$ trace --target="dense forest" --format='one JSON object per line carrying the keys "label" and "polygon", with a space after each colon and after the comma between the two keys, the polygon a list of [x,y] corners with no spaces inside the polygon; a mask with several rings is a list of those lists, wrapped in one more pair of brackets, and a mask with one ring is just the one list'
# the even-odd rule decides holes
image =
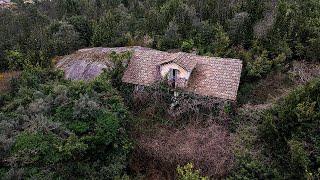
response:
{"label": "dense forest", "polygon": [[[129,0],[41,0],[29,2],[13,0],[9,7],[0,7],[0,72],[22,71],[19,78],[13,79],[10,92],[0,93],[0,177],[7,179],[181,179],[187,180],[224,178],[232,179],[320,179],[320,14],[320,0]],[[89,47],[119,47],[124,46],[143,46],[165,51],[183,51],[202,55],[241,59],[244,64],[237,102],[223,102],[186,93],[178,100],[184,104],[178,111],[172,112],[169,88],[161,84],[146,89],[147,94],[132,96],[133,87],[121,83],[121,77],[131,53],[113,54],[111,58],[116,65],[112,70],[106,71],[93,81],[87,82],[66,80],[62,72],[54,68],[56,57],[69,54],[79,49]]]}

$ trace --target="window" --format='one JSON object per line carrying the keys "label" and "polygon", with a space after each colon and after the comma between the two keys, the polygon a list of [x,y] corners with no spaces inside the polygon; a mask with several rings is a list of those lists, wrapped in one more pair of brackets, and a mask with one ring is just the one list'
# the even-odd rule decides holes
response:
{"label": "window", "polygon": [[174,88],[176,88],[176,83],[178,79],[179,70],[175,69],[170,69],[169,74],[168,81],[169,79],[169,84]]}

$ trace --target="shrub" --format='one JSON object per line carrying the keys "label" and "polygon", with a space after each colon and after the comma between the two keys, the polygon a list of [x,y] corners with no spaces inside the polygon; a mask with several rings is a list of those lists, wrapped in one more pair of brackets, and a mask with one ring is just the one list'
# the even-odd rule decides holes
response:
{"label": "shrub", "polygon": [[[3,104],[0,115],[0,124],[6,124],[13,131],[0,131],[0,137],[8,137],[8,142],[1,141],[6,147],[1,155],[5,162],[11,162],[3,166],[8,169],[16,168],[25,170],[23,177],[28,178],[40,176],[47,171],[51,172],[53,178],[68,178],[72,177],[99,178],[103,177],[112,178],[123,174],[127,163],[127,158],[132,146],[129,138],[127,137],[125,128],[128,121],[128,113],[118,92],[112,86],[108,74],[104,73],[93,81],[88,83],[63,80],[63,75],[61,72],[52,70],[44,70],[38,68],[22,72],[21,77],[15,81],[15,92],[12,92]],[[8,175],[9,171],[5,170]]]}
{"label": "shrub", "polygon": [[227,179],[239,179],[243,180],[248,179],[279,179],[280,177],[276,169],[271,168],[256,160],[254,160],[249,157],[242,157],[238,159],[237,160],[237,164],[236,162],[235,168],[230,174]]}
{"label": "shrub", "polygon": [[181,50],[185,52],[189,52],[193,49],[194,45],[194,44],[193,40],[186,40],[188,41],[183,41],[181,46]]}
{"label": "shrub", "polygon": [[320,80],[316,79],[301,87],[291,93],[264,116],[262,125],[261,126],[261,132],[260,137],[263,142],[266,143],[267,151],[275,161],[284,171],[285,175],[291,178],[298,178],[303,176],[307,177],[309,172],[315,175],[318,173],[320,154],[320,149],[319,145],[320,141],[320,137],[317,129],[320,118]]}
{"label": "shrub", "polygon": [[194,167],[192,163],[189,163],[184,166],[179,166],[177,167],[178,179],[181,180],[206,180],[209,178],[205,177],[200,176],[200,174],[199,170],[194,170]]}
{"label": "shrub", "polygon": [[230,39],[228,35],[224,30],[222,26],[219,24],[218,23],[214,29],[215,38],[213,44],[213,50],[214,56],[222,57],[226,55],[228,53],[228,49],[230,45]]}
{"label": "shrub", "polygon": [[[225,123],[225,117],[218,115],[221,115],[224,109],[224,104],[226,101],[218,98],[208,97],[201,96],[193,93],[176,90],[170,88],[167,82],[159,82],[149,87],[144,87],[144,89],[140,91],[134,91],[133,98],[133,111],[137,113],[144,114],[151,118],[156,119],[168,118],[174,120],[174,122],[179,122],[184,124],[189,122],[193,120],[201,120],[206,119],[203,117],[210,117],[215,116],[215,120],[221,120],[222,123]],[[173,97],[173,96],[174,91],[178,92],[179,96]]]}
{"label": "shrub", "polygon": [[50,25],[49,30],[49,35],[50,37],[49,44],[51,56],[62,55],[63,55],[67,54],[77,49],[81,46],[81,41],[79,33],[75,30],[74,26],[65,22],[55,22]]}
{"label": "shrub", "polygon": [[250,77],[256,78],[260,78],[264,75],[271,71],[272,65],[272,61],[268,59],[266,50],[263,53],[252,62],[248,62],[246,69],[247,71],[247,75]]}
{"label": "shrub", "polygon": [[12,71],[13,70],[21,70],[26,67],[30,64],[27,59],[26,59],[22,53],[16,50],[10,50],[12,51],[7,51],[5,56],[8,63],[8,69]]}

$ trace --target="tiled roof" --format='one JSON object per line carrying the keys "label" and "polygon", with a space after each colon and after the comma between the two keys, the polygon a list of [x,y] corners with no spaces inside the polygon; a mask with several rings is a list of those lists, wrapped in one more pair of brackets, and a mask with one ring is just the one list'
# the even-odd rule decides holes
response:
{"label": "tiled roof", "polygon": [[193,58],[190,58],[195,55],[193,54],[186,53],[180,52],[176,53],[172,53],[173,58],[171,59],[166,59],[160,62],[162,63],[159,64],[164,64],[168,63],[173,62],[177,64],[183,68],[187,71],[191,72],[193,70],[197,63]]}
{"label": "tiled roof", "polygon": [[194,69],[197,64],[197,63],[196,59],[192,58],[195,55],[186,53],[181,53],[181,55],[177,58],[173,60],[173,62],[181,66],[185,69],[190,72]]}
{"label": "tiled roof", "polygon": [[162,64],[172,62],[176,63],[192,73],[188,82],[188,84],[185,90],[193,92],[200,95],[216,97],[226,99],[235,100],[236,98],[239,85],[242,67],[242,61],[235,59],[227,59],[201,56],[185,53],[170,53],[149,49],[147,50],[135,50],[134,56],[131,60],[126,71],[125,72],[123,78],[123,82],[142,85],[150,85],[160,80],[161,78],[159,70],[159,66]]}
{"label": "tiled roof", "polygon": [[165,52],[150,49],[147,49],[143,50],[135,50],[133,57],[130,61],[128,66],[125,72],[124,73],[122,80],[127,83],[129,83],[141,85],[150,85],[161,79],[159,67],[161,67],[158,65],[165,60],[173,58],[174,54],[172,54]]}
{"label": "tiled roof", "polygon": [[160,67],[162,64],[172,62],[177,64],[191,73],[190,77],[185,88],[186,91],[190,91],[203,96],[209,96],[231,100],[235,100],[237,95],[240,79],[242,67],[242,61],[235,59],[228,59],[202,56],[186,53],[170,53],[142,47],[121,47],[117,48],[93,48],[80,50],[75,53],[58,60],[56,67],[65,71],[66,78],[76,80],[89,80],[99,75],[102,71],[102,69],[108,69],[113,67],[113,63],[109,59],[108,53],[115,52],[133,51],[133,56],[130,61],[122,79],[124,82],[133,84],[149,86],[158,81],[161,80]]}
{"label": "tiled roof", "polygon": [[226,99],[235,100],[237,96],[238,86],[239,88],[240,79],[242,68],[242,61],[235,59],[231,59],[213,58],[197,56],[198,57],[193,57],[198,61],[197,65],[193,71],[188,82],[187,89],[188,90],[201,95],[207,96],[211,96]]}

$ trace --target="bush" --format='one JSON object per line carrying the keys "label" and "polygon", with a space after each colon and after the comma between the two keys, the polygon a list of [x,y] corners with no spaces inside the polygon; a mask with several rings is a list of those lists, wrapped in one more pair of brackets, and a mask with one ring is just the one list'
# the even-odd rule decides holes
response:
{"label": "bush", "polygon": [[49,45],[51,56],[59,56],[64,55],[70,53],[75,50],[77,50],[80,46],[81,48],[81,41],[79,33],[76,30],[74,26],[66,22],[54,22],[50,25],[49,30],[49,37],[50,35]]}
{"label": "bush", "polygon": [[176,20],[174,20],[170,22],[163,36],[159,36],[157,43],[157,48],[161,50],[166,50],[178,48],[181,40],[181,34],[178,32],[179,28],[178,24],[177,24]]}
{"label": "bush", "polygon": [[10,164],[5,164],[1,170],[9,176],[10,172],[8,170],[13,168],[24,169],[23,178],[29,178],[40,176],[45,172],[50,171],[53,178],[112,178],[123,174],[127,164],[127,158],[132,146],[130,140],[126,134],[126,128],[128,120],[128,113],[123,103],[123,100],[112,86],[107,73],[103,73],[102,75],[91,82],[86,83],[82,82],[74,82],[63,80],[63,75],[60,71],[37,69],[31,69],[22,73],[20,78],[14,82],[15,92],[12,92],[3,104],[0,116],[0,123],[10,127],[11,131],[1,131],[0,136],[8,138],[7,142],[0,140],[6,145],[2,152],[1,158],[8,163],[10,159]]}
{"label": "bush", "polygon": [[181,46],[181,50],[185,52],[189,52],[193,49],[194,45],[194,44],[193,40],[186,40],[188,41],[183,41]]}
{"label": "bush", "polygon": [[307,177],[309,173],[313,174],[315,178],[318,173],[320,154],[320,137],[318,131],[318,126],[320,118],[320,79],[315,79],[314,81],[310,82],[306,85],[299,88],[291,93],[266,114],[262,124],[260,137],[263,142],[266,143],[267,151],[278,165],[284,172],[284,176],[288,176],[290,178],[296,178]]}
{"label": "bush", "polygon": [[247,75],[250,77],[256,78],[260,78],[264,75],[270,72],[272,67],[272,61],[268,59],[266,50],[263,53],[252,62],[248,62],[246,69],[247,71]]}
{"label": "bush", "polygon": [[227,33],[226,33],[221,25],[217,24],[214,30],[215,37],[213,45],[213,50],[214,56],[223,57],[228,53],[228,49],[230,45],[230,39]]}
{"label": "bush", "polygon": [[227,179],[239,179],[243,180],[248,179],[279,179],[280,177],[278,173],[275,169],[268,167],[261,162],[254,160],[249,157],[242,157],[237,160],[235,167],[235,168],[230,174]]}
{"label": "bush", "polygon": [[193,164],[191,163],[190,163],[186,164],[186,165],[182,167],[178,166],[177,168],[178,178],[180,180],[206,180],[209,178],[200,176],[200,174],[198,170],[194,170]]}
{"label": "bush", "polygon": [[30,64],[25,58],[23,54],[16,50],[10,50],[12,51],[7,51],[5,56],[8,63],[8,69],[12,71],[13,70],[21,70]]}

